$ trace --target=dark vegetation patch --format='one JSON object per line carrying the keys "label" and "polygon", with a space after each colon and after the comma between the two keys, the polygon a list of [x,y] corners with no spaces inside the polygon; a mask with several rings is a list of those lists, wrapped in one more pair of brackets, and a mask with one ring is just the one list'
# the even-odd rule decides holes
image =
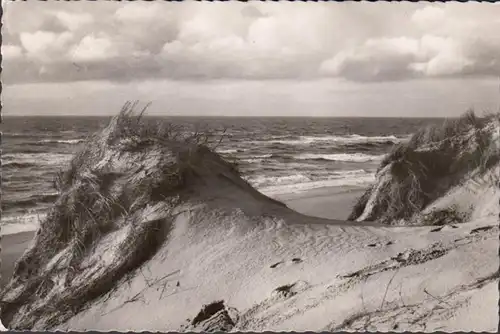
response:
{"label": "dark vegetation patch", "polygon": [[[387,224],[392,224],[397,220],[409,221],[431,203],[444,195],[453,187],[465,181],[468,174],[477,168],[479,173],[476,177],[480,178],[489,169],[500,162],[500,146],[492,140],[491,132],[488,126],[499,119],[500,115],[492,115],[481,118],[477,117],[472,110],[457,119],[446,120],[441,126],[430,126],[416,132],[408,142],[396,145],[379,166],[378,172],[389,176],[388,181],[379,185],[380,191],[375,199],[373,210],[366,220],[378,220]],[[355,220],[363,214],[369,199],[376,186],[372,186],[366,193],[361,196],[355,205],[348,219]],[[459,219],[464,219],[453,215],[450,220]]]}
{"label": "dark vegetation patch", "polygon": [[292,289],[294,288],[296,284],[294,283],[290,284],[283,285],[275,289],[274,291],[280,296],[287,298],[294,296],[297,293]]}
{"label": "dark vegetation patch", "polygon": [[192,321],[188,320],[188,324],[181,326],[181,331],[212,332],[228,332],[233,329],[235,325],[239,320],[239,313],[236,309],[228,307],[224,304],[224,301],[216,301],[202,307],[200,311]]}
{"label": "dark vegetation patch", "polygon": [[439,243],[437,243],[426,248],[417,250],[413,249],[410,249],[396,255],[387,260],[371,265],[359,270],[339,276],[341,278],[348,278],[357,282],[363,279],[379,273],[391,270],[397,270],[402,267],[421,264],[441,257],[448,253],[450,249],[445,247]]}
{"label": "dark vegetation patch", "polygon": [[[91,301],[112,290],[121,279],[126,277],[155,255],[168,236],[174,216],[172,210],[184,200],[183,191],[203,173],[209,173],[211,168],[222,167],[236,178],[240,175],[234,166],[212,152],[223,138],[217,141],[205,133],[187,133],[170,124],[143,121],[144,109],[136,113],[137,103],[127,103],[106,128],[89,138],[85,146],[74,156],[66,170],[59,172],[53,183],[59,194],[58,198],[41,225],[34,239],[34,245],[16,262],[12,279],[0,295],[2,306],[0,313],[3,324],[9,328],[21,330],[31,329],[35,324],[50,329],[62,323],[83,309]],[[85,280],[78,280],[88,268],[82,264],[105,236],[127,227],[126,237],[117,244],[117,257],[113,264]],[[65,288],[50,295],[61,272],[66,272]],[[49,271],[45,269],[48,263],[63,249],[67,255]],[[150,219],[143,213],[153,206],[157,212]]]}
{"label": "dark vegetation patch", "polygon": [[192,321],[191,323],[194,327],[195,326],[201,322],[207,320],[218,312],[224,309],[225,309],[224,302],[223,300],[219,300],[221,301],[216,301],[206,305],[203,305],[202,309],[200,311]]}
{"label": "dark vegetation patch", "polygon": [[466,221],[470,218],[468,214],[459,211],[454,206],[449,208],[433,211],[427,214],[422,216],[422,224],[425,225],[442,226],[457,223],[457,224],[462,223]]}
{"label": "dark vegetation patch", "polygon": [[280,261],[278,262],[273,264],[269,267],[273,269],[279,266],[279,265],[283,263],[284,262]]}
{"label": "dark vegetation patch", "polygon": [[481,232],[490,230],[496,227],[497,226],[486,226],[482,227],[476,228],[470,231],[470,234],[473,234]]}
{"label": "dark vegetation patch", "polygon": [[450,250],[445,248],[438,244],[432,245],[432,247],[420,250],[416,250],[412,249],[399,254],[391,259],[398,261],[403,266],[418,265],[441,257],[445,255]]}

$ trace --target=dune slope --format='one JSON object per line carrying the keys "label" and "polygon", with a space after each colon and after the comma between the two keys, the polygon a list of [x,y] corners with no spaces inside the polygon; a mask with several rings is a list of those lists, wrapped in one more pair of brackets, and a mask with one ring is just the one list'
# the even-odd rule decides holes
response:
{"label": "dune slope", "polygon": [[380,226],[373,223],[335,221],[304,216],[261,194],[240,178],[236,169],[193,137],[175,137],[167,130],[142,126],[138,118],[131,115],[128,106],[108,127],[91,139],[86,149],[73,160],[70,167],[59,179],[60,198],[38,231],[32,246],[18,262],[12,279],[1,294],[1,322],[10,329],[115,330],[149,331],[192,330],[256,331],[269,330],[353,330],[362,329],[495,331],[498,323],[498,225],[494,210],[483,210],[484,214],[465,224],[445,228]]}

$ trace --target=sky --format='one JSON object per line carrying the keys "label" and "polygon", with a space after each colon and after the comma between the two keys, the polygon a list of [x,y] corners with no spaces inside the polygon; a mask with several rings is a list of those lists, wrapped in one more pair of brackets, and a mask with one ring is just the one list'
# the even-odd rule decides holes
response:
{"label": "sky", "polygon": [[438,117],[457,116],[472,107],[480,112],[499,110],[500,97],[500,4],[482,3],[435,3],[339,2],[307,3],[283,2],[106,2],[12,2],[4,1],[2,56],[3,115],[114,115],[126,100],[152,101],[150,114],[168,115],[239,116],[291,116]]}

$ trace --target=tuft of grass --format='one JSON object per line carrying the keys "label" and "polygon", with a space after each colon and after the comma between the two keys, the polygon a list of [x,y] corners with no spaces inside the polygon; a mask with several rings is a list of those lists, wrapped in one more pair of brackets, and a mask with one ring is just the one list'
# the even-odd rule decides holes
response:
{"label": "tuft of grass", "polygon": [[452,206],[452,207],[430,212],[422,217],[422,221],[423,225],[443,226],[444,225],[459,224],[465,222],[469,218],[467,214],[458,211],[456,207]]}
{"label": "tuft of grass", "polygon": [[[378,169],[379,174],[386,166],[391,177],[387,184],[382,185],[382,190],[376,199],[374,208],[369,220],[378,220],[389,224],[395,221],[408,221],[428,205],[443,195],[451,188],[465,181],[466,177],[474,170],[478,170],[478,175],[482,175],[500,161],[500,150],[498,144],[492,139],[490,126],[499,119],[500,115],[489,115],[482,118],[478,117],[470,110],[459,118],[446,120],[441,126],[430,126],[417,131],[408,142],[399,144],[385,157]],[[362,214],[374,188],[367,191],[357,202],[349,218],[353,221]]]}
{"label": "tuft of grass", "polygon": [[280,286],[274,290],[278,295],[287,298],[293,296],[297,293],[293,291],[293,289],[296,284],[294,283],[292,284],[288,284]]}

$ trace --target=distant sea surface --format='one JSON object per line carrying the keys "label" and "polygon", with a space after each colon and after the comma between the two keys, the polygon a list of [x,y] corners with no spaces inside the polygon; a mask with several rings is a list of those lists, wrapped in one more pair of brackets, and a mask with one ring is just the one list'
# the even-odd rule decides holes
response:
{"label": "distant sea surface", "polygon": [[[373,182],[377,166],[394,145],[405,140],[420,127],[430,124],[441,123],[441,119],[327,118],[147,118],[151,122],[168,122],[177,124],[189,131],[208,129],[220,135],[226,128],[226,136],[216,150],[223,156],[238,163],[244,178],[259,190],[272,197],[280,194],[303,191],[323,187],[368,186]],[[53,186],[53,180],[57,171],[66,168],[74,153],[85,145],[85,139],[107,124],[110,117],[4,117],[2,126],[2,235],[37,229],[39,219],[43,217],[58,196]]]}

